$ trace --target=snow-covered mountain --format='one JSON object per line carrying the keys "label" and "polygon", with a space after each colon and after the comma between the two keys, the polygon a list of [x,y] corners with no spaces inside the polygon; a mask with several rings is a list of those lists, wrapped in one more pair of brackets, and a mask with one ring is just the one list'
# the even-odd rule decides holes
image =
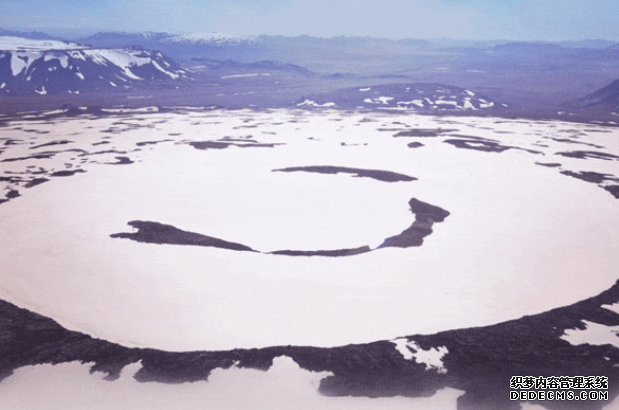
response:
{"label": "snow-covered mountain", "polygon": [[497,103],[488,98],[466,89],[446,85],[427,83],[419,83],[415,84],[391,84],[341,89],[330,93],[305,97],[295,103],[296,107],[319,107],[347,109],[366,109],[426,111],[435,112],[447,110],[452,111],[471,111],[505,109],[508,105]]}
{"label": "snow-covered mountain", "polygon": [[0,96],[63,94],[76,94],[109,90],[120,90],[140,87],[153,81],[176,81],[189,78],[190,73],[166,57],[162,53],[138,49],[101,49],[55,40],[36,40],[5,36],[0,38]]}

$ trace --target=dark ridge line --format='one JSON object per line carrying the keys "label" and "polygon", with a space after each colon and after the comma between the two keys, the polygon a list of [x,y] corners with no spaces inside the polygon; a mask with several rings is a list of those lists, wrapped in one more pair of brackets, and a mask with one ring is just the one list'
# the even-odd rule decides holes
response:
{"label": "dark ridge line", "polygon": [[586,159],[590,158],[606,160],[619,160],[619,156],[614,155],[606,153],[593,151],[570,151],[566,152],[557,152],[556,155],[560,155],[566,157],[581,159]]}
{"label": "dark ridge line", "polygon": [[23,157],[9,158],[1,160],[0,162],[12,162],[25,160],[34,159],[49,159],[53,157],[57,153],[53,152],[55,153],[50,153],[31,155],[33,156]]}
{"label": "dark ridge line", "polygon": [[610,174],[606,174],[589,171],[574,172],[567,170],[559,172],[563,175],[569,176],[588,182],[599,184],[605,181],[615,181],[619,182],[619,179]]}
{"label": "dark ridge line", "polygon": [[407,182],[417,180],[417,178],[411,177],[406,175],[388,171],[344,167],[330,166],[307,166],[303,167],[291,167],[271,170],[274,172],[305,172],[325,174],[333,174],[344,173],[353,174],[354,177],[364,177],[386,182],[398,182],[402,181]]}
{"label": "dark ridge line", "polygon": [[558,163],[547,163],[535,162],[536,165],[538,165],[552,168],[561,167],[562,164]]}
{"label": "dark ridge line", "polygon": [[285,250],[270,252],[268,253],[276,255],[297,256],[316,256],[335,257],[352,256],[370,252],[373,250],[368,246],[364,246],[362,247],[349,249],[335,250],[306,251]]}
{"label": "dark ridge line", "polygon": [[170,142],[174,140],[166,139],[166,140],[152,141],[146,141],[138,142],[137,141],[136,146],[142,147],[140,146],[153,145],[158,144],[164,142]]}
{"label": "dark ridge line", "polygon": [[43,147],[59,145],[63,145],[75,142],[73,141],[65,140],[61,140],[59,141],[54,141],[47,143],[46,143],[31,147],[28,148],[31,149],[37,149]]}
{"label": "dark ridge line", "polygon": [[[156,222],[144,221],[131,221],[127,224],[139,231],[132,233],[120,233],[110,234],[111,238],[123,238],[145,243],[213,247],[238,251],[249,251],[262,253],[244,245],[196,233],[181,230],[171,225],[167,225]],[[409,202],[410,210],[415,216],[415,220],[410,227],[399,234],[385,239],[377,249],[389,247],[407,248],[422,246],[424,238],[432,233],[432,227],[434,223],[442,222],[451,213],[436,206],[412,198]],[[363,246],[356,248],[333,250],[304,251],[298,250],[279,250],[268,253],[275,255],[298,256],[309,256],[340,257],[357,255],[374,251],[369,246]]]}
{"label": "dark ridge line", "polygon": [[600,149],[604,149],[606,147],[598,145],[579,141],[575,141],[567,138],[550,138],[551,140],[570,144],[576,144],[589,146]]}
{"label": "dark ridge line", "polygon": [[110,237],[115,238],[123,238],[132,240],[143,243],[183,245],[210,247],[239,251],[247,251],[256,252],[256,251],[244,245],[227,241],[217,238],[181,230],[170,225],[166,225],[155,222],[143,221],[131,221],[127,224],[138,230],[136,233],[121,233],[111,234]]}
{"label": "dark ridge line", "polygon": [[[571,305],[489,326],[451,330],[428,335],[413,335],[400,338],[417,344],[422,350],[443,347],[448,351],[442,358],[444,373],[403,357],[390,340],[328,348],[305,346],[278,346],[255,349],[236,349],[225,351],[170,352],[147,348],[129,348],[65,329],[53,320],[0,300],[0,382],[22,367],[43,364],[56,364],[73,362],[92,363],[91,372],[107,373],[106,380],[117,380],[124,366],[141,361],[142,367],[134,376],[137,381],[175,384],[207,380],[216,368],[228,369],[234,366],[239,368],[269,370],[277,356],[288,356],[305,371],[334,373],[320,380],[319,393],[329,397],[430,397],[442,388],[454,388],[466,392],[457,399],[457,410],[517,410],[521,403],[509,399],[510,380],[513,375],[554,376],[591,375],[608,377],[609,401],[570,402],[570,410],[600,410],[619,395],[619,349],[612,345],[572,345],[561,338],[567,329],[586,329],[585,320],[607,326],[619,326],[619,314],[601,307],[619,302],[619,281],[599,295]],[[538,401],[532,402],[549,410],[563,409],[566,402]]]}
{"label": "dark ridge line", "polygon": [[412,142],[407,144],[407,146],[410,148],[418,148],[423,146],[425,145],[419,142]]}
{"label": "dark ridge line", "polygon": [[[448,139],[443,141],[458,148],[476,150],[484,152],[490,152],[501,153],[507,150],[512,149],[520,150],[534,154],[539,154],[543,155],[543,152],[517,147],[509,146],[504,146],[492,141],[476,140],[454,139]],[[469,144],[480,144],[483,146],[475,146]]]}
{"label": "dark ridge line", "polygon": [[[396,138],[401,137],[437,137],[443,134],[447,133],[456,132],[460,129],[445,129],[439,128],[437,129],[409,129],[401,131],[392,136]],[[386,131],[389,131],[391,129],[384,129]],[[382,131],[383,129],[380,129]]]}
{"label": "dark ridge line", "polygon": [[187,143],[196,149],[202,150],[213,149],[225,149],[231,146],[236,146],[241,148],[254,147],[265,147],[272,148],[278,145],[285,145],[280,143],[261,143],[241,144],[233,143],[218,141],[195,141]]}

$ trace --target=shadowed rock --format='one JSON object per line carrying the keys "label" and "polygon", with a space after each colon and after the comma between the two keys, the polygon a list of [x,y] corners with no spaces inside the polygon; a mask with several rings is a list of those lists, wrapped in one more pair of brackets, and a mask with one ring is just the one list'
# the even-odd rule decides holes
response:
{"label": "shadowed rock", "polygon": [[592,151],[570,151],[566,152],[557,152],[556,155],[560,155],[566,157],[582,159],[587,159],[589,158],[607,160],[619,160],[619,156],[614,155],[602,152]]}
{"label": "shadowed rock", "polygon": [[280,169],[274,169],[273,172],[306,172],[326,174],[331,174],[344,173],[353,174],[354,177],[364,177],[386,182],[413,181],[418,179],[416,178],[401,174],[388,171],[341,167],[333,166],[308,166],[304,167],[292,167]]}
{"label": "shadowed rock", "polygon": [[615,178],[611,175],[588,171],[574,172],[566,170],[567,171],[561,171],[561,174],[579,179],[585,181],[598,184],[608,180],[609,181],[617,181],[617,178]]}
{"label": "shadowed rock", "polygon": [[603,189],[604,189],[610,193],[616,198],[619,199],[619,185],[612,185],[608,186],[604,186]]}
{"label": "shadowed rock", "polygon": [[277,143],[269,144],[253,143],[241,144],[228,142],[214,141],[193,141],[188,143],[195,148],[200,150],[215,149],[225,149],[231,146],[235,146],[243,148],[252,147],[265,147],[272,148],[278,145],[284,145]]}
{"label": "shadowed rock", "polygon": [[81,173],[86,172],[85,170],[81,169],[78,169],[74,170],[66,170],[54,172],[50,174],[50,176],[55,177],[63,177],[72,176],[76,174],[77,173]]}
{"label": "shadowed rock", "polygon": [[49,181],[49,179],[45,178],[35,178],[24,185],[25,188],[30,188],[36,186],[45,182]]}
{"label": "shadowed rock", "polygon": [[181,230],[170,225],[166,225],[155,222],[143,221],[132,221],[127,224],[139,230],[134,233],[118,233],[110,235],[113,238],[125,238],[144,243],[162,244],[185,245],[211,247],[240,251],[250,251],[255,252],[254,250],[244,245],[223,240],[208,236]]}
{"label": "shadowed rock", "polygon": [[438,128],[436,129],[416,129],[404,130],[394,134],[394,137],[437,137],[441,135],[447,133],[460,131],[457,129],[446,129]]}

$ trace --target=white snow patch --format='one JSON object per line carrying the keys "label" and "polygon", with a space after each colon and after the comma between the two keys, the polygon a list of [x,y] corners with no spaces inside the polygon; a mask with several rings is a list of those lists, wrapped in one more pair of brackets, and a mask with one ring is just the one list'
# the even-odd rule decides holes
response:
{"label": "white snow patch", "polygon": [[566,329],[564,335],[560,338],[567,341],[573,345],[580,345],[584,344],[597,345],[604,345],[609,344],[619,348],[619,326],[608,326],[584,320],[582,321],[586,326],[586,330],[574,329]]}
{"label": "white snow patch", "polygon": [[388,104],[389,101],[394,100],[394,99],[395,98],[391,97],[382,96],[377,98],[374,100],[378,100],[380,103],[384,104]]}
{"label": "white snow patch", "polygon": [[475,93],[469,90],[465,90],[464,92],[468,95],[472,97],[473,96],[475,96]]}
{"label": "white snow patch", "polygon": [[427,350],[423,350],[415,341],[409,341],[405,338],[401,338],[390,341],[396,345],[396,348],[406,360],[410,360],[414,359],[418,363],[426,365],[426,370],[435,369],[441,374],[448,373],[442,362],[442,358],[448,353],[448,349],[444,346]]}
{"label": "white snow patch", "polygon": [[296,105],[299,106],[306,106],[325,107],[332,107],[336,105],[336,104],[332,102],[328,102],[323,104],[319,104],[314,101],[307,99],[303,102]]}
{"label": "white snow patch", "polygon": [[43,53],[37,52],[30,52],[18,51],[12,53],[11,63],[11,67],[13,76],[17,76],[24,71],[27,71],[31,64],[35,61],[43,56]]}
{"label": "white snow patch", "polygon": [[176,79],[180,77],[179,75],[168,71],[163,68],[154,60],[152,60],[152,63],[155,67],[156,68],[164,73],[173,79]]}
{"label": "white snow patch", "polygon": [[57,410],[63,409],[122,410],[148,409],[153,410],[166,410],[178,408],[189,410],[217,409],[222,410],[370,410],[456,410],[458,397],[464,392],[449,388],[441,389],[433,396],[420,398],[398,397],[378,398],[356,397],[325,397],[318,392],[319,382],[331,372],[313,372],[302,369],[288,356],[274,358],[273,365],[266,371],[241,368],[234,365],[227,369],[214,369],[206,381],[178,384],[152,383],[139,383],[133,376],[143,366],[139,362],[128,365],[123,368],[119,379],[112,382],[104,380],[105,374],[100,372],[90,373],[90,364],[75,362],[53,365],[49,364],[23,367],[15,370],[13,375],[3,380],[0,386],[3,409],[20,409]]}
{"label": "white snow patch", "polygon": [[3,82],[0,86],[0,89],[4,89],[6,85],[7,84]]}
{"label": "white snow patch", "polygon": [[85,78],[83,74],[79,72],[75,72],[75,75],[79,77],[81,80],[85,80]]}
{"label": "white snow patch", "polygon": [[108,66],[110,63],[122,69],[125,75],[130,78],[136,80],[143,80],[132,72],[131,73],[131,68],[135,66],[140,66],[151,63],[152,59],[148,57],[141,57],[129,51],[131,50],[117,50],[97,49],[95,50],[84,50],[83,53],[97,64]]}
{"label": "white snow patch", "polygon": [[42,90],[40,91],[39,91],[35,89],[35,92],[39,94],[40,95],[46,95],[47,93],[47,91],[46,91],[44,86],[42,86]]}
{"label": "white snow patch", "polygon": [[256,73],[252,73],[248,74],[239,74],[222,76],[220,77],[221,79],[234,78],[254,77],[256,77],[260,74]]}
{"label": "white snow patch", "polygon": [[619,314],[619,302],[611,305],[602,305],[601,307],[612,311],[618,314]]}
{"label": "white snow patch", "polygon": [[365,92],[371,90],[371,87],[367,87],[369,88],[360,88],[359,91],[361,92]]}
{"label": "white snow patch", "polygon": [[44,57],[44,61],[47,62],[52,60],[55,59],[59,60],[60,63],[63,68],[67,68],[68,66],[68,58],[67,54],[63,53],[46,53]]}

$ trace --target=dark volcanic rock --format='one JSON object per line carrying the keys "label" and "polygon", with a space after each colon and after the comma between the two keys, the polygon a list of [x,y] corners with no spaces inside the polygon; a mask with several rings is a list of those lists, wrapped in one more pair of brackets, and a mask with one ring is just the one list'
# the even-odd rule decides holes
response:
{"label": "dark volcanic rock", "polygon": [[308,166],[304,167],[292,167],[272,170],[275,172],[306,172],[326,174],[349,173],[356,177],[365,177],[385,182],[412,181],[417,180],[417,178],[388,171],[341,167],[333,166]]}
{"label": "dark volcanic rock", "polygon": [[441,135],[447,133],[460,131],[457,129],[445,129],[439,128],[437,129],[413,129],[401,131],[395,134],[394,137],[437,137]]}
{"label": "dark volcanic rock", "polygon": [[604,186],[603,188],[610,193],[616,198],[619,199],[619,185],[611,185],[609,186]]}
{"label": "dark volcanic rock", "polygon": [[189,144],[195,148],[200,150],[213,149],[225,149],[231,146],[235,146],[244,148],[247,147],[265,147],[272,148],[278,145],[283,145],[274,143],[272,144],[267,144],[253,143],[241,144],[229,142],[213,141],[200,141],[196,142],[189,142]]}
{"label": "dark volcanic rock", "polygon": [[444,142],[452,145],[458,148],[470,149],[475,150],[486,152],[493,152],[500,153],[513,148],[508,146],[503,146],[495,142],[489,141],[474,140],[454,139],[448,139],[443,141]]}
{"label": "dark volcanic rock", "polygon": [[42,147],[59,145],[63,145],[71,143],[73,143],[73,141],[65,140],[62,140],[58,141],[54,141],[42,144],[35,146],[29,148],[32,149],[37,149]]}
{"label": "dark volcanic rock", "polygon": [[6,198],[12,199],[21,196],[17,190],[11,189],[5,194]]}
{"label": "dark volcanic rock", "polygon": [[619,160],[619,156],[614,155],[602,152],[592,151],[570,151],[566,152],[557,152],[556,155],[560,155],[566,157],[582,159],[586,159],[590,158],[606,160]]}
{"label": "dark volcanic rock", "polygon": [[45,182],[49,181],[49,179],[45,178],[35,178],[24,185],[25,188],[30,188],[36,186]]}
{"label": "dark volcanic rock", "polygon": [[244,245],[227,241],[212,237],[185,231],[176,228],[170,225],[166,225],[155,222],[143,221],[132,221],[127,224],[139,230],[134,233],[120,233],[109,235],[113,238],[125,238],[144,243],[184,245],[211,247],[240,251],[250,251],[254,252],[254,250]]}
{"label": "dark volcanic rock", "polygon": [[111,163],[109,164],[112,165],[122,165],[135,163],[130,158],[123,156],[118,156],[114,158],[118,159],[117,160],[117,162]]}
{"label": "dark volcanic rock", "polygon": [[587,171],[578,172],[574,172],[566,170],[567,171],[561,171],[561,174],[583,180],[589,182],[599,184],[605,181],[617,181],[618,179],[609,174],[603,174],[595,172]]}
{"label": "dark volcanic rock", "polygon": [[55,177],[63,177],[72,176],[76,174],[77,173],[81,173],[86,172],[85,170],[81,169],[78,169],[74,170],[66,170],[54,172],[50,174],[50,176]]}
{"label": "dark volcanic rock", "polygon": [[443,222],[446,217],[451,214],[447,211],[433,205],[419,201],[414,197],[408,202],[411,208],[411,212],[417,217],[411,226],[398,235],[386,239],[378,248],[393,247],[406,248],[410,247],[421,246],[424,238],[432,233],[432,227],[435,222]]}

